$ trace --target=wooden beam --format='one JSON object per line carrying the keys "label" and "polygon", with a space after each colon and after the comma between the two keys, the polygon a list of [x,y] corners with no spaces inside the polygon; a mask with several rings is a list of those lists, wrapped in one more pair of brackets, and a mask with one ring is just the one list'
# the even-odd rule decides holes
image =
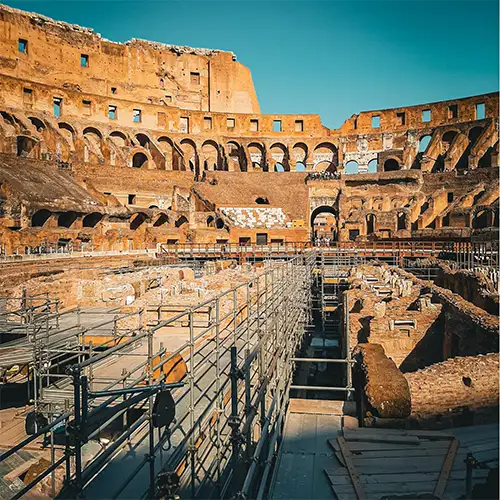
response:
{"label": "wooden beam", "polygon": [[445,492],[448,480],[453,464],[456,455],[460,444],[460,440],[454,439],[450,444],[448,451],[444,460],[436,486],[434,490],[434,495],[439,498],[441,498]]}
{"label": "wooden beam", "polygon": [[358,475],[355,467],[352,462],[352,453],[348,450],[345,439],[343,437],[339,436],[337,440],[346,466],[353,486],[358,500],[364,500],[365,498],[364,492]]}

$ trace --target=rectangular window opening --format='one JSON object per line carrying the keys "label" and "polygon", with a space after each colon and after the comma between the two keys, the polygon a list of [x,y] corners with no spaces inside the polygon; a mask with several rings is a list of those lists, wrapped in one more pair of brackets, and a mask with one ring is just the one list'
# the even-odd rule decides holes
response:
{"label": "rectangular window opening", "polygon": [[295,132],[303,132],[304,130],[304,125],[303,120],[296,120],[295,123]]}
{"label": "rectangular window opening", "polygon": [[198,72],[191,72],[190,75],[190,80],[191,84],[198,85],[200,84],[200,73]]}
{"label": "rectangular window opening", "polygon": [[274,120],[273,123],[273,132],[282,132],[282,124],[281,120]]}
{"label": "rectangular window opening", "polygon": [[28,48],[28,41],[24,39],[18,39],[18,50],[20,53],[24,53],[27,54]]}
{"label": "rectangular window opening", "polygon": [[113,105],[109,105],[108,108],[108,118],[113,120],[117,119],[117,106]]}
{"label": "rectangular window opening", "polygon": [[136,123],[141,123],[142,119],[142,111],[138,109],[133,109],[133,122]]}
{"label": "rectangular window opening", "polygon": [[189,133],[189,118],[187,117],[181,117],[180,120],[179,127],[179,131],[182,133]]}
{"label": "rectangular window opening", "polygon": [[483,103],[477,103],[475,107],[476,120],[480,120],[485,118],[485,104]]}
{"label": "rectangular window opening", "polygon": [[23,88],[23,100],[24,104],[28,104],[31,105],[33,100],[33,93],[32,89],[28,88]]}
{"label": "rectangular window opening", "polygon": [[210,117],[204,117],[204,129],[207,130],[211,130],[212,128],[212,118]]}
{"label": "rectangular window opening", "polygon": [[110,92],[111,90],[111,94],[116,94],[117,92],[117,88],[115,87],[111,87]]}
{"label": "rectangular window opening", "polygon": [[235,127],[235,119],[233,118],[227,118],[227,128],[230,129],[234,129]]}
{"label": "rectangular window opening", "polygon": [[448,192],[447,196],[447,200],[449,204],[450,203],[453,202],[454,196],[453,192]]}
{"label": "rectangular window opening", "polygon": [[371,127],[374,128],[380,128],[380,115],[373,115],[371,119]]}
{"label": "rectangular window opening", "polygon": [[253,132],[258,132],[259,128],[259,124],[257,119],[251,119],[250,122],[250,131]]}
{"label": "rectangular window opening", "polygon": [[453,104],[448,107],[448,118],[450,119],[454,119],[458,118],[458,106],[457,104]]}
{"label": "rectangular window opening", "polygon": [[62,98],[54,97],[53,100],[53,108],[54,116],[56,117],[60,117],[62,113],[62,102],[63,102]]}
{"label": "rectangular window opening", "polygon": [[431,120],[431,110],[429,109],[425,109],[427,110],[422,110],[422,122],[430,122]]}
{"label": "rectangular window opening", "polygon": [[88,116],[91,115],[91,101],[89,100],[82,100],[82,104],[84,109],[84,114]]}
{"label": "rectangular window opening", "polygon": [[396,116],[399,122],[398,124],[402,126],[404,126],[406,122],[406,117],[405,112],[400,112],[396,114]]}
{"label": "rectangular window opening", "polygon": [[86,54],[81,54],[80,60],[81,64],[81,67],[86,68],[89,66],[89,56]]}

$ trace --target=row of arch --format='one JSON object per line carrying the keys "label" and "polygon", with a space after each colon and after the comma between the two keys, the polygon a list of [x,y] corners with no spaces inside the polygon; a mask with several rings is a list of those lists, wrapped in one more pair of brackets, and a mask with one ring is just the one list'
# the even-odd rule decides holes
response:
{"label": "row of arch", "polygon": [[[76,221],[81,218],[83,228],[95,228],[104,218],[103,214],[96,212],[84,215],[74,211],[70,211],[59,213],[55,213],[46,209],[40,209],[33,214],[31,218],[31,227],[38,228],[44,228],[51,217],[54,217],[58,228],[71,228]],[[153,217],[143,212],[138,212],[131,215],[129,221],[129,226],[131,230],[136,230],[150,219],[152,227],[159,227],[171,223],[171,218],[166,213],[162,212],[153,216]],[[209,215],[205,221],[207,228],[223,229],[227,229],[226,225],[223,219],[216,215]],[[173,227],[180,228],[189,222],[185,215],[178,215],[173,221]]]}

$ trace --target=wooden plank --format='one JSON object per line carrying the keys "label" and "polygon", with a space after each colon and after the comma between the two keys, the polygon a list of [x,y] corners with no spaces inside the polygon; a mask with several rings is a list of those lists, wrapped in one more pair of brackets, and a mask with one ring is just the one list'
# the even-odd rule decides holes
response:
{"label": "wooden plank", "polygon": [[364,492],[357,473],[356,469],[352,463],[352,454],[348,449],[346,445],[345,439],[340,435],[337,439],[342,454],[354,488],[358,500],[364,500],[365,497]]}
{"label": "wooden plank", "polygon": [[434,490],[434,495],[440,499],[445,492],[448,481],[448,479],[460,444],[460,440],[454,439],[450,444],[447,454],[443,462],[438,481]]}
{"label": "wooden plank", "polygon": [[355,429],[349,429],[354,433],[365,434],[369,436],[376,435],[390,435],[411,436],[415,436],[421,439],[437,440],[438,439],[450,440],[455,439],[455,435],[450,432],[439,431],[419,430],[391,429],[367,427]]}
{"label": "wooden plank", "polygon": [[290,413],[324,414],[329,415],[342,415],[343,413],[344,401],[315,400],[294,398],[290,400],[289,409]]}
{"label": "wooden plank", "polygon": [[32,458],[16,468],[4,476],[4,480],[9,481],[13,481],[13,480],[21,475],[28,470],[31,466],[32,465],[38,462],[40,460],[37,458]]}
{"label": "wooden plank", "polygon": [[444,459],[447,452],[447,447],[434,448],[430,449],[421,446],[402,450],[365,450],[353,452],[350,450],[354,458],[378,459],[395,458],[400,458],[404,460],[408,457],[412,457],[416,458],[421,457],[430,457]]}
{"label": "wooden plank", "polygon": [[[374,484],[420,482],[437,482],[440,472],[433,472],[431,473],[413,473],[391,474],[364,474],[359,476],[361,484]],[[351,485],[350,477],[346,469],[325,469],[326,474],[333,485]],[[451,471],[450,475],[450,479],[463,481],[465,486],[465,476],[463,471]],[[479,469],[474,471],[474,479],[485,478],[489,470]]]}
{"label": "wooden plank", "polygon": [[[348,448],[351,452],[366,451],[381,451],[385,450],[389,451],[406,450],[417,449],[421,446],[408,445],[403,443],[375,443],[359,441],[350,441],[346,443]],[[439,440],[437,441],[431,441],[425,442],[425,448],[429,450],[434,449],[443,449],[445,454],[449,446],[449,442],[445,440]],[[335,451],[341,451],[336,440],[337,439],[329,439],[328,442]]]}
{"label": "wooden plank", "polygon": [[346,441],[354,441],[375,442],[394,443],[398,443],[414,445],[418,446],[421,442],[417,436],[404,435],[390,434],[384,433],[369,435],[365,433],[358,433],[358,431],[352,430],[344,430],[344,437]]}

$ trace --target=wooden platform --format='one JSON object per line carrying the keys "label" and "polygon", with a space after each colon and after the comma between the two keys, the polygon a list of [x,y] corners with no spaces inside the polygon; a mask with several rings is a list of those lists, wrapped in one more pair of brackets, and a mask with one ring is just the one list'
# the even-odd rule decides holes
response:
{"label": "wooden platform", "polygon": [[[342,467],[324,468],[335,495],[339,500],[364,499],[379,499],[385,495],[416,495],[429,494],[442,499],[456,499],[466,493],[466,467],[464,460],[469,449],[467,445],[462,444],[453,431],[429,431],[362,428],[364,429],[344,429],[342,435],[329,439],[329,443]],[[475,470],[474,475],[474,482],[483,482],[488,472],[487,470]],[[467,444],[473,448],[474,428],[470,428],[469,434],[471,441]],[[498,458],[498,439],[496,439],[496,455]],[[489,448],[495,447],[490,443]]]}

